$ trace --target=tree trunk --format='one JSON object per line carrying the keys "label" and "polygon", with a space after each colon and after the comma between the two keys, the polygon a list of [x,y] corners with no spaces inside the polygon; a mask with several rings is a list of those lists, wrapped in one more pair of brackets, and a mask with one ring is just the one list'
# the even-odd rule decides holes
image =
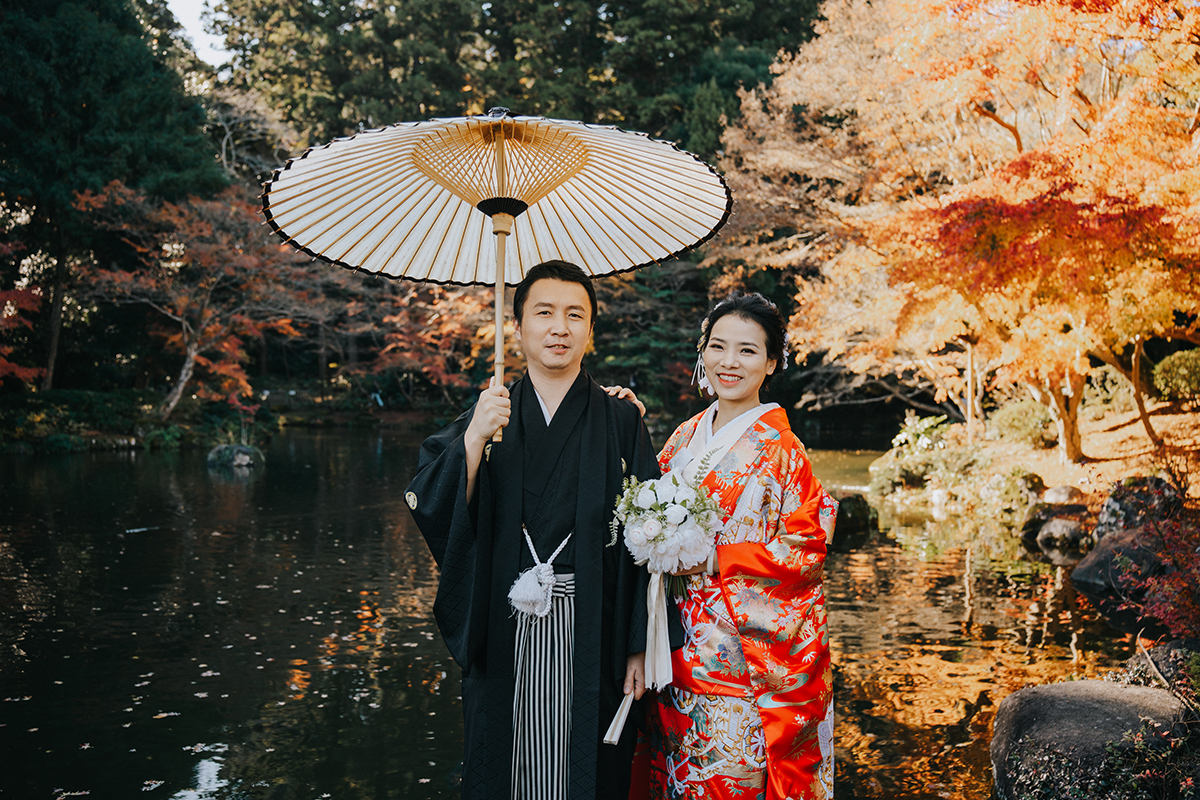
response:
{"label": "tree trunk", "polygon": [[967,386],[966,399],[966,417],[967,439],[969,444],[974,443],[975,439],[975,427],[976,421],[975,412],[976,408],[975,397],[975,369],[973,344],[969,341],[965,342],[967,358],[966,381]]}
{"label": "tree trunk", "polygon": [[319,372],[319,384],[321,388],[321,396],[324,396],[327,383],[327,343],[325,325],[318,325],[318,350]]}
{"label": "tree trunk", "polygon": [[1078,423],[1078,411],[1081,404],[1086,377],[1072,372],[1067,377],[1065,382],[1046,380],[1041,388],[1030,384],[1029,388],[1037,400],[1049,408],[1054,419],[1058,435],[1060,457],[1064,463],[1079,463],[1085,460],[1081,445],[1081,436]]}
{"label": "tree trunk", "polygon": [[160,419],[165,421],[169,416],[183,395],[187,384],[192,376],[197,355],[199,349],[193,344],[189,343],[186,350],[185,359],[180,371],[176,384],[168,394],[159,410]]}
{"label": "tree trunk", "polygon": [[60,235],[55,256],[54,279],[51,296],[46,364],[40,387],[41,391],[48,391],[52,389],[62,324],[62,314],[67,281],[66,248],[61,239]]}
{"label": "tree trunk", "polygon": [[1144,354],[1143,346],[1144,344],[1143,337],[1139,335],[1135,339],[1135,345],[1132,362],[1131,378],[1134,396],[1141,422],[1153,444],[1157,447],[1163,445],[1163,440],[1154,430],[1146,410],[1141,382],[1141,365]]}

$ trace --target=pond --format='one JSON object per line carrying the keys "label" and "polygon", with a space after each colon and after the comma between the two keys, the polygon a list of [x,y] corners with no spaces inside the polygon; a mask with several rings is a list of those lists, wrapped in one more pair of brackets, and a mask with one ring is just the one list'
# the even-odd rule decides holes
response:
{"label": "pond", "polygon": [[[206,470],[203,452],[135,452],[6,457],[0,467],[0,753],[0,794],[10,797],[293,798],[451,798],[461,752],[460,679],[431,618],[437,571],[403,501],[421,436],[395,432],[288,432],[270,444],[267,467],[248,477]],[[1000,699],[1026,684],[1096,676],[1128,657],[1130,645],[1080,605],[1063,569],[1018,560],[1019,551],[1003,538],[961,544],[953,523],[885,519],[885,533],[842,540],[828,560],[826,573],[835,660],[838,798],[986,798],[990,795],[989,728]],[[830,487],[863,486],[873,453],[814,451],[814,471]]]}

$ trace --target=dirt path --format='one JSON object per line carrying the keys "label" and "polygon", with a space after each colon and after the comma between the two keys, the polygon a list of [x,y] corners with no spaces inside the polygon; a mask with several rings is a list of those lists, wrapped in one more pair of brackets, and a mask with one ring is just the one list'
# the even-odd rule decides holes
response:
{"label": "dirt path", "polygon": [[[1089,460],[1081,464],[1062,464],[1057,450],[1031,450],[1028,446],[1002,442],[988,442],[983,446],[997,472],[1020,465],[1040,475],[1048,486],[1070,484],[1089,494],[1106,492],[1114,481],[1134,475],[1151,474],[1158,465],[1153,445],[1135,411],[1120,413],[1111,412],[1099,420],[1091,419],[1086,410],[1081,415],[1082,450]],[[1191,496],[1200,496],[1200,431],[1200,411],[1182,411],[1178,406],[1151,403],[1148,408],[1152,425],[1168,446],[1190,451],[1192,455]]]}

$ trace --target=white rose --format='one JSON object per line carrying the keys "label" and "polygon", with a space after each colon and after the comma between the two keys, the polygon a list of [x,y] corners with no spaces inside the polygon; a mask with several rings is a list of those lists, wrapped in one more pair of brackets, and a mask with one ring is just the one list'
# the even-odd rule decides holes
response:
{"label": "white rose", "polygon": [[642,526],[648,541],[658,540],[663,531],[662,523],[656,518],[649,518]]}
{"label": "white rose", "polygon": [[639,549],[644,548],[647,543],[647,538],[644,530],[640,527],[635,526],[626,529],[625,534],[626,541],[631,549]]}
{"label": "white rose", "polygon": [[660,501],[665,504],[674,502],[680,493],[680,488],[675,475],[670,474],[658,480],[657,494]]}
{"label": "white rose", "polygon": [[640,487],[636,500],[636,505],[642,509],[648,509],[658,502],[654,487],[652,483],[648,482]]}
{"label": "white rose", "polygon": [[672,503],[665,508],[665,516],[668,523],[674,525],[678,525],[684,522],[688,515],[687,509],[676,503]]}

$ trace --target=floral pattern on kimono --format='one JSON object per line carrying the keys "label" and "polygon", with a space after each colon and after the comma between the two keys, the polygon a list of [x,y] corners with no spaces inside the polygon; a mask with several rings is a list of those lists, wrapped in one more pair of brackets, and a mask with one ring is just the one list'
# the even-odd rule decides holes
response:
{"label": "floral pattern on kimono", "polygon": [[[827,619],[822,584],[827,530],[832,530],[838,506],[813,476],[805,450],[790,429],[785,411],[775,407],[750,426],[702,482],[723,510],[724,526],[716,539],[718,573],[687,576],[684,595],[676,599],[685,630],[685,645],[671,655],[674,678],[668,690],[659,693],[659,725],[651,740],[652,795],[664,798],[763,798],[767,800],[830,798],[833,793],[832,724],[832,680]],[[688,445],[702,418],[701,414],[678,427],[658,458],[665,475],[675,454]]]}

